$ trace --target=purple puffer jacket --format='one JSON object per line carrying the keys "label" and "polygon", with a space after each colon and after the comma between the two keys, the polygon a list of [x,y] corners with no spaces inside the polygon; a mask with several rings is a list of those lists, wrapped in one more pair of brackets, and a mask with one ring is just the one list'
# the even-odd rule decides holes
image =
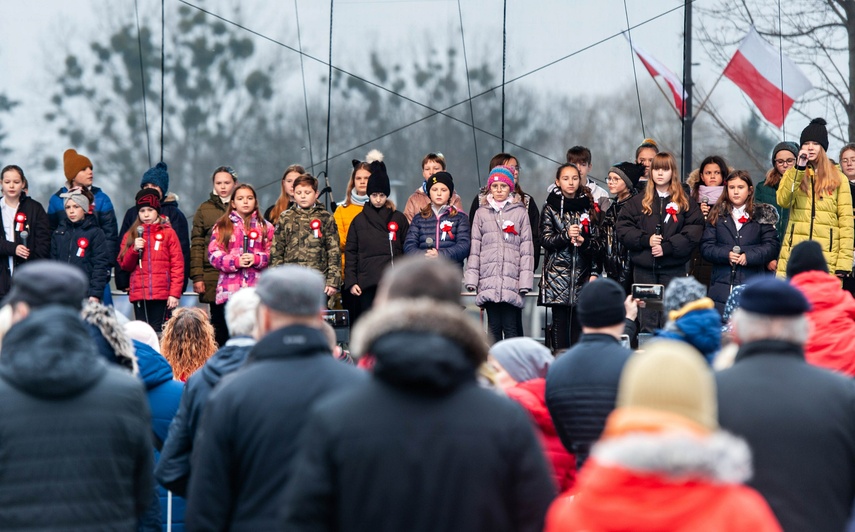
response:
{"label": "purple puffer jacket", "polygon": [[471,233],[471,248],[464,277],[464,284],[468,289],[477,288],[476,304],[480,306],[490,302],[497,303],[504,302],[520,308],[524,306],[523,293],[531,291],[533,284],[534,254],[531,229],[527,211],[520,199],[516,197],[510,202],[499,213],[483,199],[480,207],[476,212]]}
{"label": "purple puffer jacket", "polygon": [[[242,288],[255,286],[260,272],[268,266],[274,229],[272,225],[263,219],[259,220],[254,212],[251,217],[249,231],[244,226],[244,222],[240,215],[233,211],[229,216],[234,226],[234,231],[228,243],[227,249],[220,245],[217,240],[219,232],[215,224],[208,250],[210,264],[220,272],[216,289],[216,304],[221,304],[227,302],[231,295]],[[239,265],[239,259],[244,250],[244,234],[248,236],[254,228],[259,234],[261,238],[247,240],[248,252],[255,254],[255,260],[252,267],[242,269]]]}

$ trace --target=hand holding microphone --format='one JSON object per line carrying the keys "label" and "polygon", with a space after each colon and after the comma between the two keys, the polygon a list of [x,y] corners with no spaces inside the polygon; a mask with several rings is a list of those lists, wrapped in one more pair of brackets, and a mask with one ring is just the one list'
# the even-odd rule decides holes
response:
{"label": "hand holding microphone", "polygon": [[434,239],[431,237],[427,237],[425,241],[426,245],[429,246],[425,254],[427,258],[434,258],[438,256],[438,252],[434,247]]}
{"label": "hand holding microphone", "polygon": [[707,219],[710,209],[709,201],[709,197],[708,196],[705,196],[701,197],[701,202],[700,206],[705,219]]}
{"label": "hand holding microphone", "polygon": [[27,245],[27,241],[29,235],[27,230],[22,230],[19,234],[22,244],[16,247],[15,253],[19,258],[28,259],[30,251]]}
{"label": "hand holding microphone", "polygon": [[134,247],[137,252],[139,256],[138,263],[140,268],[142,268],[142,259],[145,242],[143,238],[144,229],[141,225],[137,227],[137,234],[138,236],[135,240]]}
{"label": "hand holding microphone", "polygon": [[799,153],[797,158],[796,167],[799,170],[803,170],[806,168],[808,160],[808,155],[806,150],[802,149]]}

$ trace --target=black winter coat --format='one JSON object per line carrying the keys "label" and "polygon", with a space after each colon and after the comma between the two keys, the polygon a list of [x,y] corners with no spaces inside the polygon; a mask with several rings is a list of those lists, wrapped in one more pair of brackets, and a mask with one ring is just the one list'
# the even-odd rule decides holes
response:
{"label": "black winter coat", "polygon": [[612,336],[604,334],[583,334],[578,343],[556,359],[549,369],[546,379],[546,403],[558,434],[566,449],[576,457],[577,469],[582,467],[588,456],[592,445],[599,439],[608,416],[614,410],[621,372],[632,351],[624,347]]}
{"label": "black winter coat", "polygon": [[[527,210],[532,233],[532,242],[534,250],[534,270],[536,271],[540,262],[541,249],[540,234],[540,214],[535,201],[531,195],[523,193],[523,202]],[[470,227],[474,226],[475,211],[481,207],[481,200],[489,191],[487,187],[483,187],[476,196],[473,201],[469,213]]]}
{"label": "black winter coat", "polygon": [[[177,235],[184,258],[185,283],[183,289],[187,290],[187,282],[190,277],[190,236],[187,218],[179,208],[177,195],[169,194],[162,203],[160,214],[169,220],[170,225]],[[130,272],[124,271],[117,261],[115,271],[115,281],[117,290],[128,290],[130,286]],[[124,236],[138,217],[137,207],[132,207],[125,212],[119,234]]]}
{"label": "black winter coat", "polygon": [[20,197],[18,208],[16,212],[16,217],[22,213],[24,217],[23,228],[28,231],[27,246],[30,251],[30,259],[23,259],[17,256],[15,252],[17,246],[23,244],[20,234],[18,222],[13,222],[14,241],[10,242],[5,236],[4,232],[0,229],[0,298],[6,295],[11,287],[11,280],[12,274],[9,269],[7,257],[12,255],[15,268],[31,260],[46,259],[50,257],[50,243],[51,235],[46,212],[40,203],[22,193]]}
{"label": "black winter coat", "polygon": [[753,461],[753,476],[748,483],[766,499],[785,531],[841,531],[845,529],[855,497],[855,381],[806,363],[802,347],[784,341],[764,340],[745,344],[738,351],[734,365],[716,375],[719,420],[722,428],[745,439],[751,448]]}
{"label": "black winter coat", "polygon": [[[574,304],[579,293],[593,272],[598,269],[597,258],[601,251],[602,242],[600,237],[597,212],[586,196],[570,199],[564,197],[558,189],[549,195],[541,213],[540,226],[541,244],[545,251],[545,255],[539,291],[538,304],[542,306],[569,306]],[[586,215],[589,219],[586,229],[584,224],[582,234],[584,241],[581,246],[575,247],[567,233],[567,228]]]}
{"label": "black winter coat", "polygon": [[224,378],[209,397],[195,441],[191,460],[192,472],[189,483],[186,522],[189,530],[267,531],[280,529],[274,524],[281,505],[281,494],[291,480],[298,437],[309,416],[312,404],[324,397],[364,382],[365,372],[333,359],[325,335],[318,329],[302,326],[290,326],[270,332],[255,345],[244,367]]}
{"label": "black winter coat", "polygon": [[636,194],[635,189],[628,189],[632,195],[621,201],[614,199],[605,211],[601,225],[601,231],[603,243],[599,261],[606,276],[613,279],[622,285],[627,294],[631,292],[632,278],[632,263],[629,257],[629,251],[618,236],[616,228],[619,214],[624,205]]}
{"label": "black winter coat", "polygon": [[[671,216],[666,223],[667,216],[666,207],[671,200],[670,196],[662,198],[654,194],[651,215],[642,213],[642,202],[645,194],[640,193],[627,202],[619,213],[617,227],[618,237],[628,249],[634,266],[648,269],[685,266],[689,260],[693,251],[699,244],[703,231],[704,223],[703,216],[697,203],[689,197],[689,208],[687,212],[680,211],[676,216],[676,221]],[[657,225],[661,225],[663,256],[656,258],[652,256],[649,238],[656,233]]]}
{"label": "black winter coat", "polygon": [[[700,247],[703,258],[711,263],[713,267],[708,295],[714,302],[719,313],[724,314],[724,308],[731,291],[731,276],[734,272],[732,286],[743,284],[751,277],[765,273],[774,274],[766,269],[766,265],[772,260],[777,258],[780,247],[776,231],[777,213],[773,206],[756,202],[754,216],[738,230],[732,216],[726,215],[718,218],[716,225],[706,224]],[[729,254],[735,246],[739,246],[746,256],[747,266],[737,266],[734,271],[729,260]]]}
{"label": "black winter coat", "polygon": [[0,432],[2,439],[0,458],[0,527],[4,530],[135,530],[138,518],[152,501],[153,489],[152,441],[149,408],[142,382],[127,372],[100,359],[77,311],[50,305],[34,311],[5,335],[0,358]]}
{"label": "black winter coat", "polygon": [[409,532],[464,531],[471,532],[542,531],[545,512],[556,493],[551,474],[527,413],[508,399],[478,386],[475,380],[476,360],[486,356],[487,345],[483,330],[465,317],[459,307],[423,300],[390,303],[361,318],[352,345],[356,353],[375,355],[373,381],[317,405],[305,430],[293,482],[286,493],[280,529],[291,532],[329,530],[344,532]]}
{"label": "black winter coat", "polygon": [[[71,222],[67,217],[61,220],[51,239],[50,256],[53,260],[73,265],[81,269],[89,280],[89,287],[88,296],[101,299],[104,295],[104,288],[109,281],[113,262],[110,257],[105,235],[92,216],[86,215],[80,222]],[[82,252],[82,256],[78,256],[79,245],[82,239],[86,240],[86,247]]]}
{"label": "black winter coat", "polygon": [[[345,247],[345,268],[344,289],[349,292],[351,287],[358,284],[362,290],[377,286],[386,268],[392,263],[393,257],[397,258],[404,254],[404,242],[410,225],[403,213],[384,207],[378,210],[369,203],[364,204],[362,211],[353,218],[348,231]],[[390,222],[396,223],[398,227],[394,239],[390,240],[388,226]]]}
{"label": "black winter coat", "polygon": [[205,364],[200,370],[191,375],[186,384],[179,408],[169,427],[169,433],[164,443],[160,458],[155,469],[155,476],[159,483],[176,494],[182,496],[186,495],[190,471],[190,462],[193,443],[209,394],[222,378],[242,366],[255,343],[250,337],[231,337]]}

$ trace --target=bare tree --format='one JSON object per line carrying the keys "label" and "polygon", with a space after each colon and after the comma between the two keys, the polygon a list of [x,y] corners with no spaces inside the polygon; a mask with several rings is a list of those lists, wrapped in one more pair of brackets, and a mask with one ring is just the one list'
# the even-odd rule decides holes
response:
{"label": "bare tree", "polygon": [[805,0],[798,2],[779,2],[775,0],[717,0],[709,6],[697,6],[702,20],[696,27],[700,41],[708,53],[719,66],[724,67],[729,60],[735,47],[751,26],[776,46],[780,45],[785,54],[804,69],[816,88],[805,98],[794,105],[794,111],[808,117],[803,108],[815,102],[823,102],[829,110],[827,118],[830,124],[829,133],[842,142],[855,138],[855,3],[851,0]]}

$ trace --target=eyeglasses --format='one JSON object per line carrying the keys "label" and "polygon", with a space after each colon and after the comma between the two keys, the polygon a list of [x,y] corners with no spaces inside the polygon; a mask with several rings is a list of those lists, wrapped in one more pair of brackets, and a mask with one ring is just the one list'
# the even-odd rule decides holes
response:
{"label": "eyeglasses", "polygon": [[607,182],[618,182],[622,181],[622,178],[618,177],[616,177],[608,176],[606,179]]}
{"label": "eyeglasses", "polygon": [[791,158],[787,159],[778,159],[774,160],[775,164],[783,166],[784,165],[790,165],[794,164],[795,160],[795,158]]}

